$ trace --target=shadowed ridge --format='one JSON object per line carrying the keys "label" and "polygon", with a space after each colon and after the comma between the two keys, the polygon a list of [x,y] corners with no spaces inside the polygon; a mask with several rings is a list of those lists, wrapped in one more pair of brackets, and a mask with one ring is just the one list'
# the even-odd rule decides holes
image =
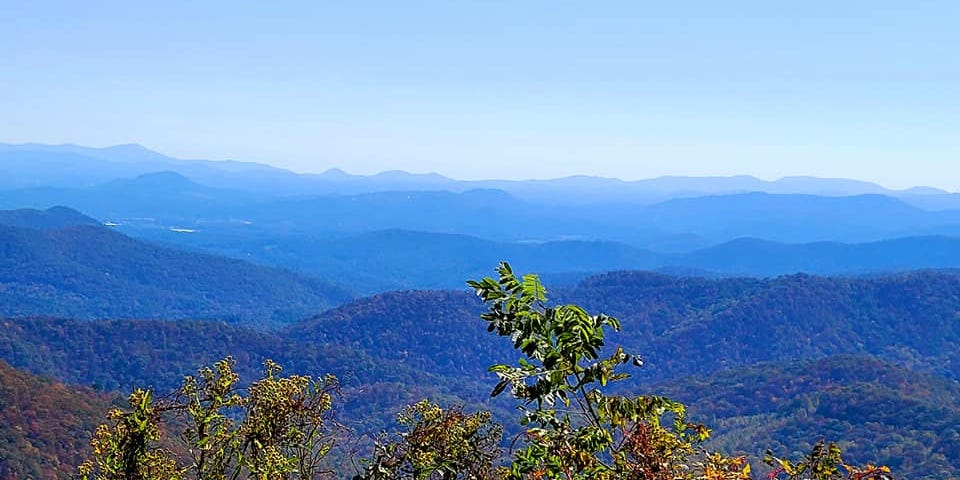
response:
{"label": "shadowed ridge", "polygon": [[49,230],[75,226],[99,226],[100,222],[71,208],[62,206],[54,206],[45,210],[33,209],[0,210],[0,225],[11,227]]}

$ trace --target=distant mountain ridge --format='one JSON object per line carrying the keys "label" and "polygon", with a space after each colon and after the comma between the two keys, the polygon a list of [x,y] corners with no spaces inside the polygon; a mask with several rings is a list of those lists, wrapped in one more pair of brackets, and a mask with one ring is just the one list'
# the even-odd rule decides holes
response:
{"label": "distant mountain ridge", "polygon": [[[918,200],[929,205],[948,202],[951,207],[959,206],[946,191],[922,186],[904,190],[891,190],[870,182],[846,179],[793,176],[769,181],[746,175],[723,177],[690,177],[670,176],[632,181],[598,177],[579,176],[542,180],[493,180],[459,181],[435,173],[414,174],[398,170],[371,175],[353,175],[336,168],[319,174],[297,174],[288,170],[254,162],[185,160],[167,156],[134,144],[95,148],[74,145],[16,144],[0,144],[0,164],[4,164],[9,173],[8,178],[0,179],[0,187],[13,188],[43,185],[66,186],[86,185],[163,170],[175,171],[206,185],[282,194],[351,194],[393,190],[432,190],[463,191],[480,188],[502,189],[524,200],[558,204],[623,203],[654,203],[672,198],[755,192],[843,196],[873,193]],[[940,199],[932,202],[929,197]]]}
{"label": "distant mountain ridge", "polygon": [[[332,279],[356,292],[367,294],[399,289],[460,288],[464,279],[482,275],[499,260],[510,260],[519,268],[537,272],[567,286],[589,275],[614,270],[655,270],[675,273],[684,276],[773,276],[798,273],[829,275],[858,275],[897,272],[919,269],[943,269],[960,268],[960,237],[939,235],[905,237],[862,243],[821,242],[788,243],[745,237],[687,253],[662,253],[617,242],[574,240],[531,242],[506,239],[495,241],[462,234],[449,234],[399,229],[379,230],[343,236],[323,237],[299,234],[263,233],[249,229],[255,227],[238,223],[231,229],[218,231],[215,225],[187,225],[200,230],[188,234],[176,229],[156,229],[140,232],[155,241],[161,241],[181,249],[211,253],[297,271],[323,279]],[[0,225],[51,230],[72,226],[100,226],[98,221],[66,207],[54,207],[45,211],[26,209],[0,212]],[[113,228],[126,230],[125,224]]]}
{"label": "distant mountain ridge", "polygon": [[856,275],[879,274],[924,269],[960,269],[960,237],[940,236],[916,236],[862,243],[819,242],[803,243],[784,243],[745,237],[687,253],[660,253],[615,242],[585,241],[525,242],[498,242],[469,236],[398,230],[385,230],[333,238],[283,237],[205,239],[203,235],[185,236],[163,231],[158,238],[184,246],[293,269],[314,275],[336,278],[360,292],[366,294],[401,289],[461,288],[463,279],[485,274],[489,266],[505,258],[521,269],[538,272],[566,286],[595,273],[617,270],[656,270],[683,276],[744,276],[767,277],[799,273],[826,275]]}
{"label": "distant mountain ridge", "polygon": [[[866,274],[917,269],[960,268],[953,239],[960,238],[960,209],[942,209],[960,198],[924,188],[892,193],[867,182],[795,177],[767,183],[748,176],[701,178],[671,177],[633,182],[584,176],[520,182],[458,182],[435,174],[413,175],[396,171],[361,177],[335,169],[319,175],[302,175],[260,164],[179,160],[133,145],[106,148],[30,145],[0,145],[0,165],[7,159],[14,168],[0,179],[0,185],[19,178],[41,183],[34,187],[0,190],[0,209],[46,208],[67,205],[92,218],[65,220],[69,223],[93,225],[101,221],[124,234],[181,248],[295,270],[325,279],[336,278],[362,294],[409,288],[454,288],[502,258],[568,284],[601,271],[645,269],[706,276],[750,275],[769,276],[802,272],[816,274]],[[674,197],[653,203],[628,195],[621,202],[597,203],[591,195],[611,195],[607,200],[638,188],[650,194]],[[22,218],[22,227],[54,229],[61,225],[48,212],[46,220]],[[70,186],[43,183],[46,174],[61,175]],[[740,192],[685,197],[717,188]],[[780,191],[815,190],[821,194],[753,191],[763,189]],[[82,179],[89,173],[104,180],[88,184]],[[552,204],[536,202],[538,195],[552,195]],[[561,205],[575,196],[581,204]],[[840,196],[845,191],[875,192]],[[923,197],[926,209],[912,203]]]}
{"label": "distant mountain ridge", "polygon": [[750,238],[738,239],[727,243],[693,252],[684,256],[680,264],[705,270],[729,274],[769,276],[802,272],[825,275],[850,275],[889,272],[899,272],[922,269],[945,269],[960,268],[960,238],[944,236],[919,236],[888,239],[874,242],[850,244],[835,242],[819,242],[800,244],[789,244]]}
{"label": "distant mountain ridge", "polygon": [[466,235],[506,241],[548,241],[563,240],[614,241],[653,250],[673,252],[689,251],[745,236],[790,243],[823,241],[866,242],[898,237],[933,235],[960,235],[960,210],[926,211],[895,197],[873,194],[839,197],[793,194],[748,193],[673,199],[651,205],[623,204],[564,206],[531,203],[499,189],[390,191],[355,194],[283,196],[202,185],[176,172],[162,171],[83,188],[39,187],[0,191],[0,208],[45,208],[65,204],[100,219],[148,229],[173,227],[241,234],[298,234],[331,237],[394,229]]}

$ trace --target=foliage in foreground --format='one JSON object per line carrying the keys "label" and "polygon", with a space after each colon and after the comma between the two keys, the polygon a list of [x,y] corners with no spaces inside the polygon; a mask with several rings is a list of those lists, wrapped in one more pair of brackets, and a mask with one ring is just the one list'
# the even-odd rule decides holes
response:
{"label": "foliage in foreground", "polygon": [[[664,397],[611,395],[603,391],[609,384],[629,377],[619,370],[627,364],[642,365],[642,359],[619,348],[609,357],[600,356],[606,329],[620,329],[619,320],[602,314],[592,315],[577,305],[550,306],[537,275],[516,276],[505,262],[498,267],[499,278],[467,282],[490,308],[480,317],[488,323],[488,330],[510,339],[523,356],[516,365],[496,364],[489,369],[500,378],[492,393],[494,397],[508,390],[520,403],[522,434],[512,441],[508,464],[497,468],[501,428],[491,422],[489,413],[468,414],[457,408],[446,410],[425,400],[402,411],[397,421],[404,431],[379,438],[358,479],[385,480],[511,479],[516,480],[752,480],[752,469],[744,457],[728,457],[701,447],[711,432],[704,426],[687,421],[685,405]],[[306,479],[337,474],[323,469],[323,462],[332,445],[334,424],[329,415],[337,383],[334,377],[280,376],[280,366],[268,360],[263,378],[252,383],[246,395],[242,395],[229,358],[186,378],[179,390],[169,398],[155,402],[151,391],[137,390],[130,395],[128,410],[113,410],[110,424],[99,427],[93,439],[94,457],[81,465],[79,475],[82,479]],[[793,462],[768,454],[765,462],[772,468],[766,479],[891,480],[887,467],[846,465],[836,444],[819,441],[805,457]],[[164,441],[164,431],[180,427],[178,442]]]}
{"label": "foliage in foreground", "polygon": [[[333,395],[338,388],[336,379],[330,377],[319,379],[299,375],[281,376],[279,365],[269,361],[265,363],[264,377],[252,383],[244,396],[238,387],[239,377],[232,370],[232,359],[228,358],[199,370],[198,375],[186,377],[181,388],[168,398],[156,400],[150,390],[137,389],[128,397],[129,409],[115,409],[109,413],[110,423],[98,427],[92,440],[93,458],[80,465],[78,475],[81,479],[118,480],[232,479],[243,478],[272,479],[287,478],[315,478],[324,473],[322,461],[330,449],[335,426],[329,416]],[[166,438],[163,433],[178,427],[181,432],[178,438]]]}
{"label": "foliage in foreground", "polygon": [[[619,348],[609,357],[601,357],[605,328],[620,329],[619,320],[602,314],[591,315],[577,305],[548,306],[545,290],[536,275],[517,277],[506,262],[498,267],[499,278],[467,282],[490,307],[481,317],[488,322],[488,330],[511,339],[515,347],[526,356],[517,366],[495,365],[489,369],[501,379],[492,393],[497,396],[508,388],[521,403],[521,422],[526,429],[507,476],[512,479],[627,479],[650,480],[699,479],[751,479],[751,468],[742,457],[731,458],[705,450],[698,445],[710,435],[707,427],[686,421],[684,405],[664,397],[608,395],[602,391],[609,383],[625,379],[628,375],[617,370],[627,364],[642,365],[642,359]],[[847,478],[856,480],[889,478],[889,469],[870,466],[859,468],[844,464],[835,444],[818,443],[808,457],[795,463],[769,456],[768,462],[776,467],[770,477],[833,479]]]}
{"label": "foliage in foreground", "polygon": [[502,435],[502,428],[491,421],[489,412],[466,414],[458,407],[446,410],[426,400],[404,409],[398,417],[398,423],[404,431],[378,439],[372,459],[367,461],[368,465],[360,478],[372,480],[415,479],[468,479],[481,480],[498,478],[499,474],[495,466],[501,455],[499,445]]}

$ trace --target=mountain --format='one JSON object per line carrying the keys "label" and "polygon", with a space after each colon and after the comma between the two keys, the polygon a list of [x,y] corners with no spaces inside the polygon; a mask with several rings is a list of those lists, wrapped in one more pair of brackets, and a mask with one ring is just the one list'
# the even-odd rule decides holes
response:
{"label": "mountain", "polygon": [[646,269],[690,277],[745,276],[763,277],[800,273],[824,275],[854,275],[887,273],[921,269],[943,269],[960,268],[960,237],[936,236],[909,237],[862,243],[817,242],[805,243],[784,243],[751,238],[742,238],[687,253],[660,253],[617,242],[575,240],[544,242],[496,241],[465,235],[402,230],[383,230],[331,238],[292,234],[219,233],[208,229],[190,236],[158,229],[136,232],[153,240],[299,271],[328,278],[363,294],[406,289],[440,289],[459,288],[465,279],[484,275],[498,261],[508,259],[521,270],[536,271],[556,285],[570,286],[591,275],[607,271]]}
{"label": "mountain", "polygon": [[[0,319],[0,357],[15,367],[35,374],[51,376],[66,382],[93,386],[99,390],[126,392],[133,386],[168,392],[180,387],[184,376],[194,374],[199,367],[231,355],[236,361],[235,370],[244,382],[261,376],[265,359],[271,359],[282,365],[285,373],[319,376],[334,373],[341,381],[344,391],[336,398],[337,420],[353,428],[357,439],[365,435],[374,435],[391,424],[402,407],[426,398],[450,404],[489,405],[489,387],[486,376],[469,377],[412,366],[404,360],[386,356],[376,349],[365,350],[351,341],[318,343],[308,339],[219,322],[146,320],[98,320],[88,321],[48,318]],[[507,411],[499,417],[505,420],[513,416]],[[481,331],[480,324],[472,324]]]}
{"label": "mountain", "polygon": [[264,360],[271,358],[293,372],[315,375],[327,373],[337,374],[351,388],[379,382],[407,382],[411,385],[427,385],[432,379],[431,373],[418,371],[399,363],[374,358],[347,344],[318,344],[246,327],[219,322],[184,320],[79,320],[48,318],[18,318],[0,320],[0,357],[14,366],[37,374],[53,376],[63,381],[94,386],[98,390],[125,391],[132,385],[168,390],[179,387],[184,375],[192,374],[202,365],[230,356],[237,360],[236,371],[247,380],[259,374]]}
{"label": "mountain", "polygon": [[0,152],[13,152],[17,153],[30,152],[39,152],[51,154],[67,154],[83,156],[118,163],[135,163],[166,162],[176,160],[136,144],[115,145],[101,148],[89,147],[71,144],[63,144],[55,145],[36,143],[12,144],[0,144]]}
{"label": "mountain", "polygon": [[397,361],[425,371],[442,372],[446,375],[462,375],[469,378],[483,378],[487,367],[497,361],[503,361],[515,355],[509,342],[499,342],[495,336],[487,332],[479,316],[484,309],[475,295],[462,291],[405,291],[386,293],[355,301],[290,326],[280,332],[284,338],[301,340],[316,344],[349,344],[378,358]]}
{"label": "mountain", "polygon": [[133,144],[99,148],[86,147],[68,144],[60,145],[28,144],[0,144],[0,162],[8,173],[0,181],[0,186],[7,188],[20,188],[44,186],[73,188],[104,183],[112,180],[132,177],[158,171],[174,171],[203,182],[209,181],[214,186],[221,185],[218,181],[226,180],[230,184],[238,184],[257,177],[295,178],[297,174],[266,165],[246,162],[194,160],[183,160],[167,156]]}
{"label": "mountain", "polygon": [[69,386],[47,378],[38,377],[13,368],[6,361],[0,360],[0,478],[29,478],[51,480],[65,477],[76,472],[76,467],[90,450],[89,441],[93,431],[104,420],[112,400],[112,396],[94,392],[90,388]]}
{"label": "mountain", "polygon": [[960,268],[960,238],[941,236],[899,238],[858,244],[847,244],[835,242],[818,242],[803,244],[787,244],[751,238],[744,238],[689,253],[673,260],[674,264],[716,272],[731,274],[762,276],[773,276],[800,272],[825,275],[891,272],[924,269],[939,269]]}
{"label": "mountain", "polygon": [[[463,192],[429,191],[395,191],[348,195],[321,195],[282,197],[204,186],[173,172],[159,172],[84,188],[36,188],[0,191],[0,208],[48,208],[55,205],[69,205],[94,217],[118,223],[123,231],[135,236],[158,239],[172,227],[202,232],[210,245],[218,238],[254,238],[281,237],[287,234],[314,237],[337,237],[391,229],[423,231],[433,233],[468,235],[499,241],[607,240],[639,245],[649,243],[661,245],[701,245],[705,242],[692,235],[665,234],[647,225],[635,225],[630,221],[601,213],[604,209],[581,210],[537,205],[522,201],[501,190],[471,190]],[[177,237],[166,239],[176,243]]]}
{"label": "mountain", "polygon": [[[745,237],[685,253],[660,253],[620,242],[575,240],[543,241],[524,236],[538,234],[553,238],[594,234],[615,235],[616,227],[600,228],[604,218],[594,218],[594,225],[548,217],[535,207],[498,191],[450,192],[393,192],[341,197],[321,197],[260,203],[242,193],[204,187],[174,173],[159,173],[109,183],[100,189],[79,191],[74,199],[92,208],[129,208],[128,214],[154,215],[172,212],[166,220],[156,217],[104,217],[119,224],[114,229],[156,242],[296,271],[335,281],[363,294],[399,289],[459,288],[464,278],[483,275],[491,264],[510,258],[519,268],[535,271],[568,285],[597,272],[640,269],[659,270],[689,276],[815,274],[871,274],[919,269],[960,268],[960,237],[939,235],[908,237],[858,243],[823,242],[787,243]],[[680,226],[687,217],[693,229],[696,218],[713,218],[701,228],[719,230],[756,224],[757,229],[741,228],[731,233],[764,231],[769,237],[801,227],[805,217],[826,229],[835,222],[859,237],[867,231],[835,210],[853,210],[858,201],[878,212],[885,205],[892,205],[889,215],[917,226],[926,220],[950,219],[954,212],[924,212],[887,197],[841,198],[814,197],[784,198],[752,193],[749,205],[783,202],[793,214],[782,219],[776,206],[741,216],[757,220],[722,219],[724,202],[743,205],[749,198],[718,197],[716,207],[706,199],[678,200],[665,218]],[[0,225],[53,229],[63,226],[98,224],[92,219],[67,208],[55,207],[43,212],[35,210],[0,211]],[[465,234],[410,230],[403,227],[456,232],[485,232],[503,235],[496,241]],[[896,221],[884,221],[885,215],[876,214],[870,222],[899,231]],[[363,231],[381,225],[398,228],[385,230]],[[635,219],[631,228],[644,229],[642,222]],[[920,221],[902,220],[916,213]],[[491,219],[496,219],[497,229],[491,229]],[[339,230],[359,232],[344,236]],[[796,212],[806,209],[806,217]],[[848,200],[853,206],[841,207]]]}
{"label": "mountain", "polygon": [[[174,172],[157,172],[130,179],[113,180],[98,186],[77,189],[35,188],[0,192],[0,208],[45,208],[66,204],[94,217],[120,224],[118,228],[130,235],[182,245],[201,245],[215,253],[239,251],[255,260],[259,255],[244,244],[270,243],[282,250],[296,249],[299,242],[355,236],[383,230],[406,230],[430,233],[472,236],[500,243],[520,242],[607,241],[670,254],[661,263],[608,265],[617,269],[666,266],[706,267],[676,259],[676,255],[747,237],[792,244],[820,242],[863,243],[902,237],[935,236],[960,236],[960,210],[925,211],[893,197],[874,195],[839,197],[754,193],[677,199],[651,205],[617,204],[570,207],[545,206],[523,201],[502,190],[436,191],[397,191],[360,194],[283,197],[205,186]],[[199,239],[170,234],[170,229],[197,231]],[[736,273],[755,273],[741,268],[733,268]],[[831,273],[837,270],[812,272]]]}
{"label": "mountain", "polygon": [[908,193],[900,198],[906,202],[919,208],[932,211],[952,210],[956,210],[960,209],[960,194],[956,193],[930,191],[926,191],[922,194],[918,194]]}
{"label": "mountain", "polygon": [[352,194],[378,191],[432,189],[451,187],[458,182],[436,175],[417,175],[404,172],[387,172],[372,176],[354,176],[335,170],[320,174],[301,174],[259,163],[234,161],[186,160],[164,155],[135,144],[96,148],[73,145],[15,144],[0,144],[0,163],[9,174],[0,181],[0,188],[12,189],[45,186],[73,188],[100,184],[113,180],[133,177],[159,171],[173,171],[208,186],[278,195],[311,194]]}
{"label": "mountain", "polygon": [[762,193],[751,193],[670,200],[637,212],[634,216],[637,222],[647,222],[651,227],[667,231],[693,233],[719,242],[743,237],[753,237],[776,241],[796,243],[823,241],[858,242],[881,240],[886,238],[938,232],[946,234],[960,231],[960,211],[928,212],[889,196],[865,195],[846,197],[828,197],[808,195],[778,195]]}
{"label": "mountain", "polygon": [[[960,210],[949,209],[951,195],[924,188],[895,193],[855,181],[791,177],[767,184],[748,177],[686,179],[677,177],[630,182],[581,176],[555,180],[458,182],[440,176],[388,172],[364,178],[333,170],[319,175],[301,175],[256,165],[218,170],[218,163],[178,160],[133,147],[104,151],[78,147],[36,151],[33,146],[9,150],[4,155],[100,155],[97,160],[128,170],[133,167],[154,170],[86,185],[75,172],[75,187],[40,186],[0,191],[0,208],[43,208],[67,204],[94,217],[120,224],[125,233],[154,239],[170,229],[201,231],[213,237],[205,243],[213,246],[218,236],[264,237],[291,234],[312,237],[338,237],[394,229],[474,236],[495,241],[611,241],[655,251],[682,253],[745,237],[789,243],[830,242],[870,242],[905,236],[960,235]],[[312,187],[289,185],[266,190],[248,185],[247,180],[258,182],[280,177]],[[621,188],[638,189],[670,199],[662,201],[612,193]],[[580,198],[573,206],[531,197],[546,196]],[[42,181],[42,167],[31,159],[31,180]],[[778,192],[809,190],[819,194],[766,193],[755,190]],[[913,205],[921,199],[928,199],[930,210]],[[849,190],[877,193],[841,196]],[[16,167],[8,178],[17,178]],[[710,190],[714,184],[727,187]]]}
{"label": "mountain", "polygon": [[[805,194],[821,196],[849,196],[867,194],[900,195],[898,191],[889,190],[877,184],[855,180],[801,176],[786,177],[773,181],[762,180],[748,175],[704,177],[664,176],[655,178],[627,181],[617,179],[585,176],[576,176],[547,180],[503,181],[492,180],[475,182],[486,187],[503,189],[524,200],[550,204],[575,205],[630,203],[635,204],[653,204],[672,199],[758,192],[777,194]],[[911,194],[938,193],[943,191],[911,190]]]}
{"label": "mountain", "polygon": [[[555,207],[545,207],[520,200],[502,190],[480,189],[461,192],[435,191],[393,191],[348,195],[301,196],[221,207],[217,212],[194,213],[190,209],[168,208],[167,218],[183,219],[185,215],[194,214],[193,224],[198,228],[233,228],[237,231],[274,235],[291,234],[319,236],[343,236],[381,230],[407,230],[446,234],[467,235],[498,241],[606,240],[617,241],[628,239],[634,244],[660,238],[661,231],[645,225],[633,225],[629,220],[603,217],[592,210],[585,211]],[[6,205],[14,202],[21,196],[15,192],[0,196],[0,204],[4,204],[3,198],[11,199]],[[230,225],[230,219],[243,221],[242,225]],[[126,215],[134,217],[137,210],[130,210]],[[95,215],[102,215],[97,211],[90,211]]]}
{"label": "mountain", "polygon": [[825,196],[850,196],[866,194],[878,194],[915,198],[920,205],[924,196],[945,194],[942,190],[920,187],[900,191],[888,189],[873,183],[854,180],[797,176],[768,181],[745,175],[725,177],[691,177],[669,176],[631,181],[599,177],[577,176],[545,180],[455,180],[435,173],[417,174],[400,171],[391,171],[373,175],[352,175],[335,168],[320,174],[301,174],[259,163],[230,161],[184,160],[167,156],[133,144],[99,148],[70,145],[32,144],[0,144],[0,160],[8,174],[0,183],[0,187],[17,188],[32,186],[78,187],[163,170],[175,171],[203,184],[223,188],[247,190],[278,195],[305,194],[333,194],[346,195],[401,190],[440,190],[456,192],[478,189],[501,189],[523,200],[543,204],[571,206],[575,205],[620,203],[651,204],[675,198],[760,192],[779,194],[807,194]]}
{"label": "mountain", "polygon": [[493,241],[465,235],[403,230],[384,230],[332,238],[302,235],[221,235],[205,230],[194,235],[181,235],[167,231],[156,231],[153,239],[177,244],[182,247],[208,251],[269,265],[279,266],[330,279],[357,292],[369,294],[393,290],[418,289],[456,289],[462,287],[464,279],[486,274],[490,266],[508,257],[517,265],[571,285],[595,272],[623,269],[652,268],[662,263],[661,256],[649,251],[614,242],[590,241],[520,242]]}
{"label": "mountain", "polygon": [[[960,355],[953,346],[960,343],[960,326],[954,321],[960,309],[960,274],[923,272],[856,278],[797,275],[766,279],[725,278],[721,279],[685,278],[646,272],[618,272],[591,277],[573,288],[553,290],[551,297],[557,302],[582,304],[590,312],[600,311],[620,318],[624,329],[611,335],[609,343],[643,355],[647,366],[633,373],[641,382],[656,382],[763,362],[809,359],[841,354],[867,354],[960,380]],[[281,331],[289,339],[305,339],[319,343],[348,343],[378,358],[403,358],[406,363],[443,371],[456,370],[481,377],[491,363],[512,359],[507,341],[482,334],[477,329],[482,308],[468,293],[432,292],[394,292],[357,300]]]}
{"label": "mountain", "polygon": [[5,191],[0,191],[0,208],[29,208],[42,209],[60,205],[67,205],[96,217],[125,225],[142,225],[154,228],[167,228],[174,225],[183,225],[194,227],[205,222],[221,222],[228,225],[236,210],[245,205],[267,201],[274,198],[258,194],[234,190],[214,188],[199,184],[178,173],[167,171],[159,171],[128,178],[112,180],[98,185],[79,188],[38,187]]}
{"label": "mountain", "polygon": [[648,368],[635,373],[644,380],[665,380],[664,375],[679,376],[710,373],[722,369],[764,362],[816,358],[829,355],[863,353],[960,380],[960,356],[954,347],[960,340],[960,325],[955,321],[960,310],[960,274],[941,272],[917,272],[860,278],[794,275],[762,280],[677,278],[647,273],[623,272],[592,277],[568,292],[561,292],[560,301],[573,301],[621,318],[625,328],[612,340],[644,355]]}
{"label": "mountain", "polygon": [[0,210],[0,225],[21,228],[44,229],[56,229],[74,226],[98,226],[100,222],[68,207],[56,206],[43,210],[38,210],[29,208],[13,210]]}
{"label": "mountain", "polygon": [[960,431],[960,385],[955,381],[913,371],[866,356],[836,356],[811,361],[759,364],[748,367],[721,371],[706,377],[691,377],[655,387],[657,393],[684,402],[691,420],[709,425],[715,432],[709,446],[725,452],[750,455],[754,466],[762,465],[763,448],[770,448],[775,454],[796,456],[820,437],[839,442],[844,452],[844,459],[853,464],[875,463],[891,467],[897,478],[930,479],[957,478],[960,473]]}
{"label": "mountain", "polygon": [[265,326],[281,324],[337,304],[349,298],[349,294],[340,288],[320,280],[307,278],[287,271],[254,265],[242,261],[203,254],[184,252],[145,243],[102,227],[80,225],[51,230],[40,230],[0,226],[0,316],[54,315],[81,318],[180,318],[221,319]]}

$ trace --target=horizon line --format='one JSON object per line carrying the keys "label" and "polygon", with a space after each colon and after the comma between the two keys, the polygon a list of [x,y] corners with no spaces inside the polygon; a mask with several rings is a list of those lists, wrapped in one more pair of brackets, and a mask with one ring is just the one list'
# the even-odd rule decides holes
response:
{"label": "horizon line", "polygon": [[391,169],[368,174],[353,173],[342,167],[330,167],[320,171],[293,169],[261,161],[238,160],[233,158],[189,158],[173,156],[136,142],[121,143],[102,146],[85,145],[71,142],[55,143],[33,142],[9,143],[0,141],[0,146],[27,148],[33,147],[44,148],[72,148],[96,150],[107,150],[123,148],[135,148],[176,161],[191,162],[236,163],[260,166],[288,172],[295,175],[310,176],[320,176],[332,174],[343,174],[351,177],[368,178],[393,174],[403,174],[420,177],[439,177],[445,180],[464,183],[501,182],[521,183],[526,182],[547,182],[574,179],[590,179],[615,181],[627,184],[669,179],[684,179],[699,180],[722,179],[728,180],[735,179],[752,180],[769,184],[798,179],[855,182],[872,186],[891,192],[908,192],[912,190],[934,190],[942,194],[953,194],[958,192],[944,188],[927,185],[917,185],[901,188],[890,187],[879,182],[849,177],[829,176],[821,176],[809,174],[794,174],[771,178],[748,173],[741,173],[725,175],[693,175],[671,174],[630,179],[611,176],[583,174],[574,174],[552,177],[531,177],[511,179],[501,178],[490,178],[468,179],[458,178],[435,171],[420,172],[402,169]]}

